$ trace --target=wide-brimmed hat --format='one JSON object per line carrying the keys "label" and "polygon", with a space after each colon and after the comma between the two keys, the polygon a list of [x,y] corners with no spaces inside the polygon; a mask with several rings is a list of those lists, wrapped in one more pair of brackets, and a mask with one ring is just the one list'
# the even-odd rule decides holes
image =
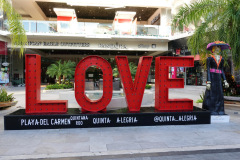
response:
{"label": "wide-brimmed hat", "polygon": [[231,49],[230,45],[222,41],[214,41],[216,42],[212,42],[207,45],[207,50],[212,50],[212,47],[214,46],[218,46],[222,49],[220,50]]}

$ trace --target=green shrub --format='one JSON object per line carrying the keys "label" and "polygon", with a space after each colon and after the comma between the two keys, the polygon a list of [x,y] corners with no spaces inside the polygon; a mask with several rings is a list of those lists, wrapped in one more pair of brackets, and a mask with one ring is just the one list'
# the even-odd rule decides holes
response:
{"label": "green shrub", "polygon": [[11,102],[16,98],[13,97],[13,93],[11,94],[7,94],[7,91],[3,88],[1,89],[0,90],[0,102]]}
{"label": "green shrub", "polygon": [[201,99],[199,99],[195,102],[198,103],[203,103],[203,100]]}
{"label": "green shrub", "polygon": [[145,89],[151,89],[153,87],[151,85],[147,84],[146,83]]}
{"label": "green shrub", "polygon": [[196,103],[203,103],[204,98],[205,94],[204,91],[201,96],[200,94],[200,99],[197,100]]}
{"label": "green shrub", "polygon": [[68,83],[66,84],[57,84],[47,85],[45,89],[45,90],[58,89],[66,89],[73,88],[73,83]]}

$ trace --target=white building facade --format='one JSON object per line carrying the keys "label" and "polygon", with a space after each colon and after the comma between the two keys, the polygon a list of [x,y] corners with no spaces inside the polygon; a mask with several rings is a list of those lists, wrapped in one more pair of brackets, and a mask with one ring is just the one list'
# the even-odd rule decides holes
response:
{"label": "white building facade", "polygon": [[[48,65],[59,59],[70,60],[78,62],[83,58],[89,55],[98,55],[104,58],[112,59],[117,55],[124,55],[128,56],[129,60],[137,63],[140,56],[158,56],[171,55],[176,52],[176,48],[169,48],[169,42],[190,36],[195,28],[186,28],[182,33],[173,33],[171,29],[171,21],[172,17],[182,5],[191,3],[191,0],[150,0],[146,1],[140,0],[133,0],[129,1],[123,0],[87,0],[89,1],[81,0],[11,0],[12,6],[23,18],[22,22],[27,35],[28,41],[26,48],[25,54],[40,54],[42,58],[42,76],[44,77],[45,72]],[[0,18],[0,41],[2,49],[0,53],[0,58],[1,71],[8,74],[9,80],[0,80],[0,84],[9,83],[15,85],[24,84],[24,58],[16,55],[18,54],[9,54],[11,49],[10,36],[3,12]],[[152,67],[152,73],[149,73],[149,83],[154,79],[154,67]],[[5,61],[9,63],[7,67],[2,65]],[[43,78],[42,82],[46,81]]]}

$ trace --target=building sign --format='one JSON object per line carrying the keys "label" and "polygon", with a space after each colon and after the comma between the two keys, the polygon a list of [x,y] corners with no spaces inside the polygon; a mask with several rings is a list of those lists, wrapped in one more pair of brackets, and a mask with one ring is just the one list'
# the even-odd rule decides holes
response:
{"label": "building sign", "polygon": [[158,46],[155,44],[140,44],[139,43],[138,48],[143,48],[147,49],[150,48],[151,45],[151,48],[156,48]]}
{"label": "building sign", "polygon": [[72,43],[66,42],[62,42],[61,41],[60,46],[68,46],[81,47],[90,47],[90,43]]}
{"label": "building sign", "polygon": [[115,49],[127,49],[126,45],[117,43],[113,44],[115,43],[107,44],[103,44],[101,43],[97,46],[99,46],[99,48]]}
{"label": "building sign", "polygon": [[111,40],[98,41],[94,40],[84,41],[77,42],[79,41],[72,41],[68,42],[51,40],[51,41],[46,40],[40,41],[33,40],[29,40],[26,46],[26,48],[35,49],[73,49],[82,50],[80,49],[86,50],[84,49],[93,50],[120,50],[147,51],[167,51],[168,49],[168,42],[155,43],[147,42],[140,42],[142,43],[132,41],[125,43],[127,42],[120,42],[116,41],[114,42]]}
{"label": "building sign", "polygon": [[139,43],[138,48],[144,48],[148,49],[150,46],[151,45],[145,44],[140,44]]}
{"label": "building sign", "polygon": [[28,46],[61,46],[76,47],[90,47],[90,43],[79,43],[63,42],[43,42],[45,41],[39,42],[33,41],[29,41],[28,44]]}
{"label": "building sign", "polygon": [[160,20],[160,13],[155,17],[154,18],[151,22],[151,25],[155,24],[156,22]]}

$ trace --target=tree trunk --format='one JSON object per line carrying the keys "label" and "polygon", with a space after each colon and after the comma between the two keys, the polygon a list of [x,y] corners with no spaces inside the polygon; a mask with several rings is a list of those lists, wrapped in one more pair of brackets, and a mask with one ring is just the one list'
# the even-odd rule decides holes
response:
{"label": "tree trunk", "polygon": [[61,76],[58,77],[59,84],[61,84]]}
{"label": "tree trunk", "polygon": [[63,83],[65,83],[65,76],[63,74]]}

